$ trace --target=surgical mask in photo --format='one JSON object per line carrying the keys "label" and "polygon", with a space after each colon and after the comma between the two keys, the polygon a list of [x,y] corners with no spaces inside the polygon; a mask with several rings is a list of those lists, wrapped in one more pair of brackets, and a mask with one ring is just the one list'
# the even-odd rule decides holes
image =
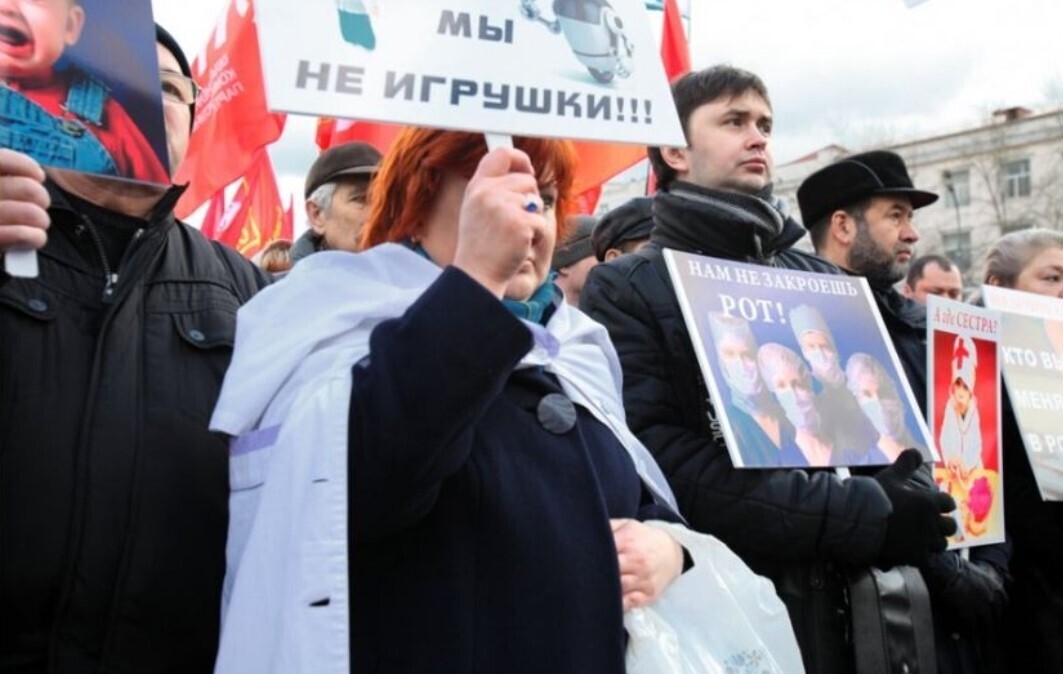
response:
{"label": "surgical mask in photo", "polygon": [[776,391],[775,396],[790,422],[797,428],[813,433],[818,432],[821,420],[819,413],[814,404],[814,398],[811,394],[799,396],[791,389]]}
{"label": "surgical mask in photo", "polygon": [[904,426],[904,410],[899,400],[871,398],[860,401],[861,407],[865,415],[880,435],[897,438],[903,434]]}
{"label": "surgical mask in photo", "polygon": [[750,359],[736,358],[727,358],[722,361],[725,381],[734,391],[744,396],[754,396],[763,391],[763,381],[760,376],[756,362]]}
{"label": "surgical mask in photo", "polygon": [[839,366],[836,356],[833,352],[821,349],[813,349],[802,353],[808,361],[814,374],[821,379],[826,379],[828,383],[836,385],[840,384],[844,378],[844,373]]}

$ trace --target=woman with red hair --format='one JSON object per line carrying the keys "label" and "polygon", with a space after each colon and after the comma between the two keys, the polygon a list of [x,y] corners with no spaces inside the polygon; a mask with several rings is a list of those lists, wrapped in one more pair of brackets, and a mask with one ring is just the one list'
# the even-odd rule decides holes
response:
{"label": "woman with red hair", "polygon": [[514,147],[487,151],[482,135],[411,128],[400,134],[373,182],[363,253],[316,253],[240,311],[236,350],[211,427],[231,434],[232,500],[225,616],[217,672],[624,672],[625,653],[623,611],[652,602],[683,569],[683,550],[668,533],[640,522],[654,517],[676,521],[674,499],[655,462],[624,423],[619,364],[604,328],[567,304],[549,278],[552,252],[569,201],[575,157],[567,142],[516,138]]}

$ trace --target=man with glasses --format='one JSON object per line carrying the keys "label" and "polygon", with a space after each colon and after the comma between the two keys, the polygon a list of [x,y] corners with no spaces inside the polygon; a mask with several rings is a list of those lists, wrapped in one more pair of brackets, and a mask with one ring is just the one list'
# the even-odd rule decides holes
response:
{"label": "man with glasses", "polygon": [[[225,440],[206,430],[231,355],[237,308],[269,280],[247,260],[175,219],[171,209],[185,187],[149,185],[42,167],[26,155],[0,149],[0,250],[38,248],[39,278],[16,278],[0,272],[0,555],[0,671],[96,672],[101,671],[209,673],[217,647],[227,525],[228,449]],[[187,149],[196,93],[187,60],[172,36],[156,27],[170,168],[176,172]]]}

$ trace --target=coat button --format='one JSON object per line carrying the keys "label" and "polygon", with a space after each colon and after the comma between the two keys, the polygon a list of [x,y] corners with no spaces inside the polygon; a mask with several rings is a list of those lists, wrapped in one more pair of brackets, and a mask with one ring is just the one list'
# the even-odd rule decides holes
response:
{"label": "coat button", "polygon": [[36,298],[29,300],[27,304],[28,308],[35,312],[40,313],[44,312],[49,308],[47,302],[41,299]]}
{"label": "coat button", "polygon": [[542,398],[537,407],[537,417],[541,425],[549,432],[560,435],[568,432],[575,426],[577,415],[574,404],[564,395],[557,393],[551,393]]}
{"label": "coat button", "polygon": [[200,331],[196,329],[191,329],[188,334],[190,339],[196,342],[203,342],[206,338],[205,334]]}

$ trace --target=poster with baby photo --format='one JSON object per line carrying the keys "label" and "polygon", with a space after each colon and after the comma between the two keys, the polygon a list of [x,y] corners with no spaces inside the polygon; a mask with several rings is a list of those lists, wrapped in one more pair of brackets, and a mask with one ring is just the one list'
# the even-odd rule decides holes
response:
{"label": "poster with baby photo", "polygon": [[[154,25],[150,0],[38,0],[6,2],[0,14],[0,146],[26,153],[45,166],[158,184],[169,184],[169,166]],[[194,102],[196,86],[178,72],[163,78],[162,91],[179,106]]]}
{"label": "poster with baby photo", "polygon": [[948,540],[951,549],[1004,542],[1003,466],[1000,426],[1000,375],[997,349],[1002,320],[997,312],[932,295],[928,295],[928,395],[929,425],[941,455],[934,467],[934,477],[941,490],[950,494],[958,505],[952,514],[957,524],[957,534]]}
{"label": "poster with baby photo", "polygon": [[786,270],[726,261],[666,249],[665,257],[722,432],[735,466],[744,468],[882,465],[892,463],[905,448],[917,447],[928,461],[938,460],[933,442],[873,300],[868,284],[863,278]]}
{"label": "poster with baby photo", "polygon": [[1063,501],[1063,383],[1063,299],[987,285],[981,289],[987,306],[1001,313],[1000,360],[1009,399],[1042,500]]}

